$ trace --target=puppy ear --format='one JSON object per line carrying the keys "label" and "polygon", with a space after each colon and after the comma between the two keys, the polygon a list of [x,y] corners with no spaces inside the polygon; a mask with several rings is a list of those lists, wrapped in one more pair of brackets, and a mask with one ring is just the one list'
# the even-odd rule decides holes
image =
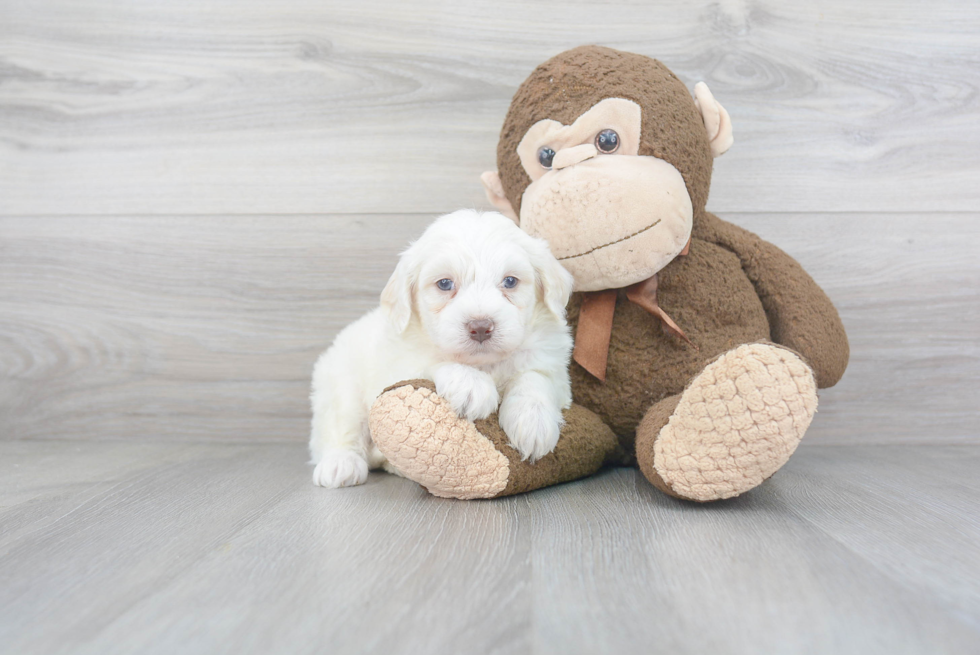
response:
{"label": "puppy ear", "polygon": [[733,142],[732,125],[728,112],[713,96],[707,85],[703,82],[699,82],[694,87],[695,103],[701,113],[710,144],[713,157],[717,157],[726,152],[731,146]]}
{"label": "puppy ear", "polygon": [[564,318],[566,306],[572,291],[573,283],[573,277],[557,260],[551,253],[546,241],[538,238],[532,238],[530,249],[531,261],[536,273],[538,286],[545,303],[549,310],[558,318]]}
{"label": "puppy ear", "polygon": [[397,265],[381,294],[380,300],[382,308],[394,330],[399,334],[403,333],[407,328],[411,318],[413,309],[413,301],[416,283],[417,271],[412,247],[401,254]]}

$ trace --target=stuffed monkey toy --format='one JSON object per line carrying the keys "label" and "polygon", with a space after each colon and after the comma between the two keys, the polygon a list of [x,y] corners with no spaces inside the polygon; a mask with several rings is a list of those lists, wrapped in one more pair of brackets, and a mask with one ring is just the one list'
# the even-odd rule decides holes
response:
{"label": "stuffed monkey toy", "polygon": [[759,485],[788,461],[817,410],[817,389],[835,385],[846,369],[850,350],[843,325],[828,297],[794,259],[763,239],[706,211],[713,161],[733,144],[730,117],[702,82],[690,93],[682,82],[657,59],[590,45],[565,52],[540,65],[518,89],[504,122],[498,146],[498,171],[482,175],[490,202],[532,235],[543,238],[576,281],[567,316],[576,336],[571,373],[574,400],[554,452],[532,464],[521,459],[493,417],[472,423],[457,416],[428,380],[411,380],[392,386],[377,399],[369,420],[376,446],[398,470],[439,496],[467,499],[506,496],[590,475],[606,464],[636,464],[652,485],[672,496],[699,502],[735,497]]}

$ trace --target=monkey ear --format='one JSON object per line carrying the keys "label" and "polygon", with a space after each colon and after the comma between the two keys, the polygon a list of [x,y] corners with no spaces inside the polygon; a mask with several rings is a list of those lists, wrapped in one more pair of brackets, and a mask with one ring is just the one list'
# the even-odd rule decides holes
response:
{"label": "monkey ear", "polygon": [[416,282],[414,249],[410,248],[401,254],[397,265],[381,294],[380,303],[383,311],[387,316],[390,324],[397,334],[403,333],[407,328],[412,316],[414,291]]}
{"label": "monkey ear", "polygon": [[515,222],[519,224],[519,220],[515,211],[506,196],[504,191],[497,171],[488,171],[481,174],[481,179],[488,201],[501,213]]}
{"label": "monkey ear", "polygon": [[704,82],[700,82],[694,87],[695,105],[700,109],[709,140],[713,157],[717,157],[726,152],[731,146],[733,142],[732,127],[731,121],[728,113],[721,104],[716,101],[708,87]]}

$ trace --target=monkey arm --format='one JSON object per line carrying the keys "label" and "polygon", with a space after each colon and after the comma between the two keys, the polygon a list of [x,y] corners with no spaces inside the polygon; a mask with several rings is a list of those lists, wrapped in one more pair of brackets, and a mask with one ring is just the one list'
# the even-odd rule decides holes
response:
{"label": "monkey arm", "polygon": [[694,236],[724,247],[740,258],[742,268],[753,284],[767,315],[773,341],[797,351],[814,369],[818,388],[827,388],[837,383],[845,371],[849,357],[849,343],[843,325],[836,309],[826,294],[796,261],[777,247],[746,230],[706,212],[695,224]]}

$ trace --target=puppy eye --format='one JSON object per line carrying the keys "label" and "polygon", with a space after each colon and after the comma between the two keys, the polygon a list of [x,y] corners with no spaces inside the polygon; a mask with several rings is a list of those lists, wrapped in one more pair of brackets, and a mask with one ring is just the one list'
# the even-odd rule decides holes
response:
{"label": "puppy eye", "polygon": [[453,281],[449,279],[440,279],[436,284],[439,289],[443,291],[450,291],[453,289],[454,285]]}
{"label": "puppy eye", "polygon": [[541,147],[538,152],[538,161],[543,168],[550,169],[555,155],[555,151],[548,147]]}
{"label": "puppy eye", "polygon": [[620,145],[620,141],[617,133],[611,129],[605,129],[598,134],[595,139],[595,146],[601,153],[610,154],[616,151]]}
{"label": "puppy eye", "polygon": [[506,289],[512,289],[516,287],[519,281],[515,277],[509,276],[504,278],[502,282],[502,286]]}

